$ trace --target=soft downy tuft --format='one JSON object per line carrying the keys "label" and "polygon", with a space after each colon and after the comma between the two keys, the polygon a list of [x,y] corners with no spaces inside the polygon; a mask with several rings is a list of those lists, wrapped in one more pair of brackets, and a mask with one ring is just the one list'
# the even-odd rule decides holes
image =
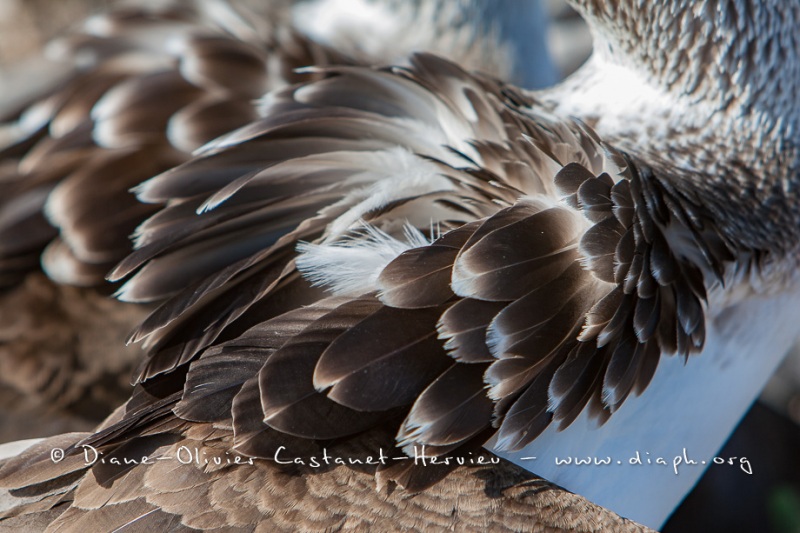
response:
{"label": "soft downy tuft", "polygon": [[362,229],[334,242],[317,244],[306,242],[299,243],[297,247],[298,255],[296,262],[297,268],[313,286],[324,287],[337,296],[356,296],[377,290],[378,286],[378,278],[387,265],[405,251],[431,244],[422,232],[410,225],[405,225],[402,241],[369,224],[362,222]]}

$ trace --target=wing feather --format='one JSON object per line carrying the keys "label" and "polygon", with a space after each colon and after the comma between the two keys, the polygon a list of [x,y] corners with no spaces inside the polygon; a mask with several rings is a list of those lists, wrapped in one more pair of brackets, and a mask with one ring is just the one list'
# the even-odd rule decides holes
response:
{"label": "wing feather", "polygon": [[[148,294],[146,278],[164,270],[183,272],[169,284],[185,278],[201,280],[173,297],[133,337],[147,340],[152,356],[141,375],[145,380],[183,365],[245,322],[257,324],[250,309],[269,305],[283,281],[301,263],[301,274],[318,284],[320,264],[293,260],[292,245],[302,238],[314,243],[299,250],[304,255],[318,246],[347,246],[347,239],[361,239],[357,224],[371,224],[392,237],[407,223],[435,236],[435,226],[446,229],[430,243],[400,253],[376,275],[376,295],[354,298],[372,310],[343,328],[326,329],[324,316],[270,355],[257,382],[246,379],[238,394],[261,392],[267,426],[296,436],[337,434],[330,425],[313,428],[319,421],[312,407],[338,413],[372,413],[411,407],[404,441],[447,448],[455,442],[443,433],[460,410],[443,408],[439,425],[429,415],[454,375],[474,380],[480,366],[486,395],[470,397],[478,406],[488,397],[504,444],[521,447],[555,419],[563,428],[587,408],[602,419],[648,384],[661,353],[694,354],[703,343],[704,264],[696,264],[673,252],[667,236],[670,225],[692,223],[689,234],[697,238],[697,205],[683,210],[685,200],[672,195],[651,170],[606,145],[584,127],[539,116],[534,120],[518,111],[500,88],[423,54],[407,69],[384,70],[345,68],[325,70],[326,79],[272,95],[265,118],[210,145],[193,161],[139,187],[140,198],[172,203],[140,228],[140,248],[115,275],[133,275],[126,288]],[[379,201],[366,200],[359,188],[384,192],[392,172],[384,166],[389,159],[423,175]],[[251,210],[260,204],[287,232],[271,243],[242,240],[233,229],[241,226],[244,235],[269,230]],[[196,274],[170,266],[221,248],[216,239],[227,239],[230,250],[244,250],[196,266]],[[292,372],[301,377],[293,394],[280,379]],[[259,427],[248,429],[248,446],[257,450]],[[185,222],[194,229],[171,238],[168,233]],[[206,324],[200,333],[190,334],[196,323]],[[256,412],[238,400],[238,411]],[[402,154],[388,149],[396,144],[405,148]],[[233,387],[219,397],[229,402]],[[366,134],[371,140],[353,149]],[[203,357],[195,362],[199,377]],[[447,139],[447,150],[435,139]]]}
{"label": "wing feather", "polygon": [[[422,54],[405,69],[328,69],[324,80],[274,93],[265,107],[267,117],[208,146],[194,160],[139,187],[140,198],[167,203],[165,209],[141,228],[141,252],[119,268],[118,275],[132,275],[125,290],[169,298],[134,335],[133,340],[144,340],[151,355],[141,368],[135,395],[119,419],[87,441],[109,448],[166,431],[190,441],[192,431],[215,436],[245,452],[262,457],[291,444],[311,453],[324,441],[366,446],[377,433],[407,454],[424,445],[437,457],[466,450],[495,430],[500,448],[520,449],[553,423],[565,428],[584,412],[602,422],[649,383],[661,357],[676,353],[686,357],[700,350],[704,338],[706,282],[726,260],[727,244],[701,206],[693,205],[662,181],[669,168],[651,168],[601,142],[588,128],[520,105],[527,97],[486,78],[468,74],[444,60]],[[365,254],[386,252],[379,247],[410,228],[419,238],[364,283],[372,290],[329,297],[312,284],[319,269],[335,281],[337,262],[314,269],[297,268],[316,247],[339,247],[358,242]],[[439,478],[405,466],[379,470],[379,478],[425,487]],[[223,523],[218,515],[193,507],[183,522],[211,527]],[[160,502],[168,512],[193,485],[188,482]],[[214,487],[205,482],[196,486],[201,507],[212,503]],[[195,219],[194,231],[170,237],[170,227]],[[387,236],[371,242],[365,224]],[[349,141],[370,137],[360,151]]]}

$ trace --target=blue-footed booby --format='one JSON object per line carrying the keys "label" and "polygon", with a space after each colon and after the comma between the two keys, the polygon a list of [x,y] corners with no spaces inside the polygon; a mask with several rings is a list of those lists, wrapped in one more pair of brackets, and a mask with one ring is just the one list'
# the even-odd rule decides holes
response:
{"label": "blue-footed booby", "polygon": [[[796,97],[800,80],[799,4],[773,0],[571,1],[592,27],[596,52],[583,68],[556,88],[533,93],[430,54],[416,54],[406,66],[310,68],[318,79],[269,92],[260,102],[258,119],[203,146],[191,159],[136,186],[138,200],[162,207],[135,230],[135,249],[110,272],[124,302],[163,302],[130,336],[146,349],[130,400],[92,434],[67,435],[37,443],[0,467],[0,482],[18,502],[7,514],[19,521],[35,515],[58,531],[98,525],[129,527],[343,530],[395,524],[398,529],[522,529],[638,530],[633,522],[612,521],[583,499],[564,492],[543,496],[521,467],[644,525],[659,528],[710,463],[732,460],[715,454],[796,338],[800,297],[796,270],[800,237]],[[562,460],[572,457],[597,463],[570,467]],[[149,460],[125,465],[121,459],[146,456]]]}

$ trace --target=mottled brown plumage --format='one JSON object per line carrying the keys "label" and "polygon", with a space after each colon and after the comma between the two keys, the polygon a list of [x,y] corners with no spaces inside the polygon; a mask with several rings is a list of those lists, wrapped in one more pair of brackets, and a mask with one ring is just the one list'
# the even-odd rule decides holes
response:
{"label": "mottled brown plumage", "polygon": [[[331,78],[273,95],[264,120],[234,134],[196,159],[139,187],[140,195],[150,198],[184,197],[195,206],[208,205],[203,215],[176,201],[155,218],[202,227],[175,235],[155,223],[119,276],[143,266],[120,291],[125,298],[147,301],[173,295],[133,336],[145,340],[151,354],[139,373],[138,391],[117,423],[87,441],[108,450],[125,449],[147,434],[175,439],[196,428],[189,421],[217,424],[221,444],[266,459],[282,445],[309,453],[331,438],[364,445],[358,434],[375,427],[390,436],[385,445],[409,454],[424,445],[430,455],[464,454],[484,440],[494,424],[504,447],[519,448],[531,441],[554,419],[566,425],[589,403],[600,417],[607,417],[637,385],[640,393],[652,375],[649,343],[659,351],[689,353],[703,341],[694,321],[679,332],[699,339],[679,346],[672,331],[638,339],[631,335],[635,301],[666,292],[663,314],[675,313],[674,277],[655,275],[657,268],[635,270],[632,287],[652,286],[651,292],[624,293],[627,274],[613,272],[612,259],[626,232],[637,232],[623,262],[649,255],[657,234],[648,209],[627,216],[630,205],[643,205],[638,192],[652,174],[639,175],[630,160],[596,140],[580,126],[543,117],[530,122],[497,82],[471,75],[433,56],[417,56],[410,70],[336,70]],[[359,237],[359,218],[399,237],[400,227],[388,225],[413,202],[433,194],[419,229],[426,233],[433,223],[443,235],[428,245],[398,255],[376,278],[380,291],[326,298],[296,274],[295,247],[299,239],[342,246]],[[356,187],[382,176],[382,169],[370,160],[398,142],[430,160],[418,160],[440,174],[448,202],[436,201],[437,191],[399,199],[333,230],[363,198]],[[474,136],[481,141],[454,152],[404,133],[416,124],[397,118],[409,115],[438,127],[409,103],[444,109],[464,140],[447,131],[453,147]],[[380,479],[398,482],[408,490],[425,489],[432,481],[424,469],[387,470]],[[549,384],[576,359],[594,362],[578,371],[586,377],[558,395],[548,397]],[[478,320],[476,336],[462,336],[476,327],[456,308],[483,305],[486,319]],[[607,167],[624,176],[612,199]],[[624,294],[626,304],[601,305],[616,293]],[[484,110],[476,123],[467,118],[471,105]],[[488,162],[484,169],[473,166],[475,156]],[[566,207],[552,203],[560,196],[568,197]],[[345,177],[361,170],[362,181]]]}
{"label": "mottled brown plumage", "polygon": [[[210,205],[204,216],[176,201],[154,219],[123,274],[143,263],[151,276],[136,275],[121,289],[124,296],[145,301],[176,294],[145,322],[134,338],[148,338],[151,354],[143,366],[134,398],[88,443],[123,454],[155,441],[180,439],[212,422],[220,445],[265,458],[282,444],[306,455],[331,439],[342,439],[343,451],[370,446],[355,435],[375,427],[386,447],[401,455],[423,444],[432,455],[473,453],[496,417],[498,421],[538,373],[522,373],[514,390],[487,397],[484,391],[485,364],[464,364],[449,356],[438,336],[450,334],[444,315],[459,298],[469,295],[487,303],[497,316],[513,306],[506,305],[574,271],[571,283],[581,285],[593,275],[578,268],[574,250],[563,259],[545,261],[539,270],[550,275],[529,277],[528,288],[475,282],[472,275],[504,277],[482,263],[503,242],[546,227],[558,237],[545,237],[518,261],[525,265],[575,242],[579,215],[546,208],[540,201],[513,203],[518,190],[506,180],[502,162],[511,159],[510,150],[532,150],[525,179],[513,170],[509,181],[541,191],[555,191],[540,167],[541,149],[528,145],[520,130],[539,137],[548,152],[561,134],[570,141],[584,135],[578,126],[553,134],[526,123],[509,105],[498,82],[470,75],[443,60],[420,55],[411,71],[341,70],[336,77],[300,89],[291,88],[276,96],[265,120],[242,131],[198,159],[139,187],[140,194],[178,195],[186,178],[191,205]],[[374,150],[411,140],[420,153],[442,158],[427,163],[461,191],[444,202],[433,195],[427,211],[441,216],[439,231],[488,215],[486,219],[445,234],[429,248],[449,250],[443,263],[420,262],[417,267],[453,270],[454,285],[449,289],[451,275],[430,278],[438,296],[429,302],[413,302],[405,269],[389,266],[382,277],[384,290],[395,284],[402,308],[387,306],[382,293],[326,298],[294,272],[297,240],[319,240],[334,217],[345,216],[358,181],[343,179],[351,164],[373,173],[380,168],[347,149],[363,145],[359,135],[369,130]],[[402,134],[408,125],[392,116],[412,112],[409,95],[438,107],[433,88],[451,93],[445,104],[454,119],[483,139],[478,149],[499,161],[497,173],[472,168],[468,157]],[[381,483],[398,482],[408,490],[447,490],[426,467],[392,467],[379,476]],[[408,206],[402,200],[363,217],[381,229]],[[459,95],[468,94],[485,109],[486,124],[473,127],[464,117],[470,103]],[[188,509],[171,508],[158,492],[147,498],[167,512],[180,513],[183,525],[199,524]],[[151,508],[131,501],[112,520],[127,521]],[[158,221],[201,223],[200,231],[166,232]],[[210,252],[207,242],[230,243],[230,251],[207,263],[197,259]],[[243,175],[237,187],[209,202],[202,198]],[[189,289],[164,289],[166,269],[180,268],[171,277]],[[511,501],[503,496],[499,510],[503,520],[512,520]],[[497,347],[484,335],[477,338],[494,361]],[[580,315],[569,316],[566,332],[581,327]],[[131,483],[142,483],[140,469],[131,470]],[[459,476],[473,477],[468,471],[447,479],[457,487]],[[364,101],[351,97],[357,90],[366,91]],[[557,365],[549,363],[543,375],[551,376]],[[78,509],[58,518],[67,523]],[[494,320],[488,329],[502,328],[504,323]],[[251,161],[234,168],[230,160]],[[182,260],[164,260],[177,251]],[[499,412],[491,398],[503,399]],[[89,489],[84,481],[75,496]],[[264,475],[277,475],[266,465]],[[229,473],[218,482],[232,482]],[[395,108],[384,106],[395,97]],[[311,133],[314,143],[302,142]],[[374,95],[369,87],[384,88]]]}
{"label": "mottled brown plumage", "polygon": [[[145,179],[182,163],[199,146],[257,118],[258,99],[269,90],[316,75],[295,72],[300,66],[353,63],[355,59],[384,62],[402,57],[369,57],[370,50],[347,46],[348,54],[336,52],[304,36],[292,26],[290,2],[196,2],[173,0],[117,6],[113,11],[93,17],[49,45],[50,59],[32,65],[42,80],[34,86],[23,68],[3,83],[4,95],[0,116],[0,287],[13,287],[41,264],[52,279],[70,285],[101,286],[110,268],[131,251],[129,236],[133,233],[138,247],[169,234],[167,241],[198,233],[216,214],[192,224],[157,216],[142,224],[159,207],[138,202],[129,190]],[[496,62],[504,36],[472,27],[465,18],[453,30],[461,41],[485,32],[485,47],[477,39],[462,48],[440,31],[423,44],[445,51],[488,70],[507,68]],[[48,364],[27,351],[26,372],[13,373],[20,356],[8,360],[6,379],[31,393],[40,389],[37,384],[48,378]],[[186,285],[186,277],[170,278],[161,272],[156,289],[140,299],[160,300]],[[322,204],[308,204],[303,212],[290,200],[265,214],[279,221],[287,209],[295,210],[296,222],[312,215]],[[212,253],[224,258],[196,264],[200,275],[228,260],[222,249]],[[128,365],[109,364],[108,373],[127,381]],[[148,203],[177,202],[172,190],[159,196],[152,191]],[[237,223],[214,227],[220,244],[230,239],[223,234],[236,230]],[[188,198],[180,207],[186,215],[201,207],[197,198]],[[126,264],[149,259],[152,248],[143,247]],[[67,357],[59,366],[63,379],[68,381],[71,364]],[[252,239],[284,230],[279,226],[262,228]],[[68,405],[70,399],[58,402],[58,395],[46,394],[47,401]],[[423,13],[413,10],[407,14],[427,23]],[[430,23],[445,24],[444,15]],[[96,414],[105,414],[117,401]],[[224,189],[215,202],[224,201]]]}
{"label": "mottled brown plumage", "polygon": [[[57,235],[41,218],[46,210],[48,220],[58,228],[58,238],[49,245],[42,261],[49,275],[62,283],[90,286],[100,284],[108,270],[130,251],[129,234],[158,208],[137,202],[128,190],[151,176],[183,162],[193,150],[212,139],[257,118],[255,99],[270,89],[296,79],[292,70],[334,55],[295,35],[275,36],[276,27],[262,29],[249,11],[223,7],[226,18],[217,20],[211,4],[174,1],[161,6],[127,7],[100,16],[51,45],[63,61],[72,65],[59,84],[51,86],[45,98],[33,102],[25,101],[5,117],[13,132],[0,153],[12,174],[4,181],[6,204],[3,211],[21,211],[23,190],[30,198],[25,211],[0,224],[4,276],[12,283],[25,271],[20,265],[35,266],[34,256]],[[12,235],[25,235],[24,242],[17,245]]]}
{"label": "mottled brown plumage", "polygon": [[[57,414],[68,412],[96,423],[129,396],[130,371],[142,354],[139,347],[122,345],[130,327],[145,317],[149,309],[139,306],[123,306],[92,290],[55,285],[41,274],[29,276],[23,284],[12,290],[0,294],[0,383],[24,397],[28,412]],[[14,401],[9,399],[3,408],[14,411]],[[27,420],[33,427],[35,417]]]}
{"label": "mottled brown plumage", "polygon": [[[673,401],[674,394],[703,399],[690,375],[668,374],[675,391],[656,379],[659,364],[674,372],[674,359],[707,358],[695,373],[716,378],[700,385],[711,393],[730,384],[747,390],[730,401],[747,402],[762,367],[741,375],[725,369],[751,368],[727,353],[730,340],[773,348],[771,339],[754,344],[752,334],[729,335],[754,303],[783,302],[776,294],[794,285],[787,270],[796,241],[775,246],[775,236],[764,228],[797,214],[797,206],[785,190],[772,188],[770,220],[755,231],[740,227],[738,213],[754,201],[722,203],[732,179],[751,179],[756,169],[768,173],[753,188],[793,179],[792,148],[746,166],[735,151],[708,168],[692,168],[699,158],[652,157],[652,147],[627,134],[626,111],[590,118],[601,132],[562,115],[563,88],[537,97],[429,54],[418,54],[406,68],[344,67],[306,70],[320,79],[271,93],[262,105],[262,118],[207,145],[191,159],[137,186],[139,199],[165,206],[137,230],[136,250],[112,272],[121,300],[164,303],[131,335],[148,353],[136,372],[134,395],[94,434],[61,439],[71,444],[63,461],[52,465],[45,445],[4,464],[0,480],[13,497],[33,497],[8,511],[10,519],[18,513],[63,510],[51,528],[136,527],[244,528],[279,527],[298,516],[303,528],[347,528],[364,517],[353,501],[380,504],[354,490],[327,490],[327,482],[370,480],[405,502],[437,494],[447,499],[425,503],[424,524],[408,506],[399,511],[405,529],[484,526],[496,515],[505,528],[518,530],[515,493],[527,485],[518,477],[501,498],[486,492],[474,501],[452,503],[451,482],[470,492],[474,471],[403,464],[366,469],[363,479],[338,468],[326,473],[289,469],[267,462],[286,449],[306,461],[328,447],[347,455],[384,448],[411,457],[424,446],[430,456],[470,457],[490,438],[496,452],[525,450],[560,430],[575,444],[574,428],[597,422],[577,439],[600,435],[594,449],[618,451],[621,439],[663,445],[724,417],[710,437],[696,439],[710,455],[737,413]],[[147,465],[81,464],[80,445],[92,445],[110,458],[169,453],[202,442],[205,448],[240,452],[259,461],[258,466],[187,470],[166,460]],[[627,485],[623,474],[584,474],[595,498],[605,497],[650,520],[658,524],[686,488],[675,482],[662,494],[650,484],[645,495],[631,494],[643,481]],[[559,521],[534,497],[526,508],[527,520],[541,520],[544,527],[582,529],[581,520]],[[692,121],[682,138],[674,128],[660,143],[697,141]],[[788,135],[778,120],[748,136]],[[606,515],[601,519],[579,504],[588,521],[612,519],[619,530],[627,525]],[[791,335],[781,327],[773,346],[783,347]],[[729,124],[725,115],[714,123],[732,125],[751,108],[744,106]],[[697,105],[701,116],[716,100],[710,96]],[[640,427],[631,411],[658,425]],[[288,508],[270,498],[287,494]],[[679,427],[688,412],[695,426]],[[461,513],[478,510],[480,523]],[[767,318],[793,306],[781,303]],[[614,426],[624,413],[631,426]],[[515,468],[504,464],[493,475]]]}
{"label": "mottled brown plumage", "polygon": [[[412,495],[391,485],[375,489],[375,466],[287,466],[279,469],[268,461],[211,467],[179,463],[173,458],[194,449],[202,460],[234,458],[217,438],[219,432],[206,425],[197,425],[183,438],[142,442],[137,451],[146,451],[154,464],[125,471],[110,486],[100,479],[88,475],[76,491],[69,477],[54,485],[22,489],[29,497],[27,508],[18,508],[17,515],[0,522],[6,528],[39,526],[50,520],[52,531],[77,531],[90,529],[132,531],[189,531],[222,529],[226,531],[361,531],[372,530],[421,531],[462,530],[511,531],[645,532],[650,530],[608,514],[603,509],[534,477],[506,461],[491,467],[480,466],[452,468],[446,477],[431,488]],[[381,438],[365,438],[358,449],[336,444],[327,450],[331,458],[357,458],[364,460],[376,450]],[[29,464],[27,476],[8,476],[9,462],[0,472],[9,482],[25,484],[33,480],[33,466]],[[14,461],[24,461],[49,449],[60,442],[44,442]],[[53,511],[35,511],[51,507],[58,502]],[[42,472],[38,477],[44,480],[48,473]],[[155,460],[167,456],[173,460]]]}
{"label": "mottled brown plumage", "polygon": [[[61,64],[49,66],[51,78],[29,94],[24,79],[9,79],[3,101],[14,105],[3,110],[0,150],[2,169],[0,212],[0,288],[7,289],[0,302],[3,335],[0,357],[5,383],[55,412],[61,411],[99,421],[126,398],[138,348],[122,348],[127,333],[147,311],[103,302],[101,313],[91,308],[107,298],[107,289],[95,294],[58,287],[44,288],[47,283],[39,280],[18,284],[42,264],[48,275],[59,283],[82,286],[101,286],[109,269],[132,250],[128,236],[158,207],[139,203],[129,189],[151,176],[183,162],[198,146],[257,117],[255,99],[271,88],[295,79],[294,68],[334,55],[289,32],[279,38],[248,23],[249,11],[222,6],[227,17],[220,21],[212,5],[177,1],[138,7],[128,6],[96,17],[49,45]],[[108,339],[103,353],[85,340],[97,337]]]}

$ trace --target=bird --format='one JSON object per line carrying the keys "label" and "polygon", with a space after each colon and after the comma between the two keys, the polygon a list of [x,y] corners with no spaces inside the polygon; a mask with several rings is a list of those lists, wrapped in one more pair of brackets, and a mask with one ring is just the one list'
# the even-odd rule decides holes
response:
{"label": "bird", "polygon": [[[572,0],[593,31],[595,49],[587,65],[555,88],[532,93],[423,52],[401,67],[319,67],[305,70],[319,78],[269,93],[260,102],[260,118],[207,144],[189,160],[136,186],[139,201],[164,206],[137,229],[135,249],[110,272],[122,301],[164,301],[130,336],[145,349],[131,398],[92,433],[65,435],[33,443],[0,466],[9,520],[65,530],[89,527],[292,529],[383,529],[499,529],[644,530],[635,523],[600,512],[597,504],[648,527],[659,528],[709,464],[737,460],[714,456],[797,336],[798,289],[797,94],[800,52],[795,30],[800,6],[776,0],[663,2]],[[593,464],[567,468],[558,458],[588,458]]]}
{"label": "bird", "polygon": [[[368,35],[375,25],[366,20],[351,20],[354,3],[329,0],[312,2],[184,1],[122,2],[109,12],[99,13],[48,45],[45,56],[23,64],[18,75],[13,70],[3,78],[0,114],[0,160],[2,164],[0,215],[0,359],[4,385],[22,397],[5,404],[15,412],[23,400],[91,421],[93,426],[128,398],[131,367],[141,354],[137,346],[109,351],[108,344],[120,345],[129,331],[150,312],[152,305],[113,305],[106,297],[112,290],[104,279],[107,272],[131,251],[130,234],[159,207],[138,202],[128,189],[149,177],[184,162],[202,144],[258,118],[257,99],[266,92],[309,77],[295,72],[301,66],[400,61],[414,49],[430,49],[501,77],[520,76],[518,81],[543,85],[553,81],[552,66],[535,59],[544,37],[520,39],[518,33],[541,25],[537,2],[498,7],[473,5],[469,2],[419,5],[364,2],[358,11],[390,21],[379,28],[392,47],[378,48],[378,35]],[[512,70],[520,55],[530,50],[528,68]],[[357,42],[341,37],[357,30],[363,37]],[[417,19],[418,32],[405,31]]]}

